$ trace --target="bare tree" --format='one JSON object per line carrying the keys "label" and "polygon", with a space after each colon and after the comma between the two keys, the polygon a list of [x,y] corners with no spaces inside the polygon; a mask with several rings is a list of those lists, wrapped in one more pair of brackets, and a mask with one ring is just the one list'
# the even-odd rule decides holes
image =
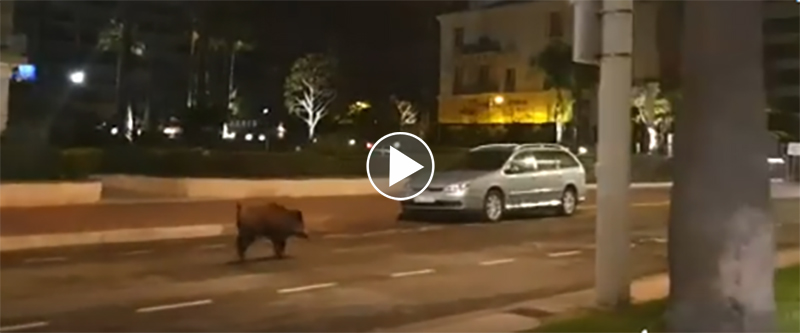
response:
{"label": "bare tree", "polygon": [[683,107],[676,116],[674,185],[672,189],[668,243],[670,287],[667,323],[670,332],[776,332],[773,283],[774,267],[774,226],[769,207],[768,137],[763,78],[762,1],[728,1],[685,1],[685,27],[682,68]]}
{"label": "bare tree", "polygon": [[634,107],[639,111],[634,121],[642,124],[647,128],[648,134],[648,147],[645,149],[650,152],[657,150],[666,144],[666,136],[672,125],[673,118],[671,105],[669,101],[661,95],[660,84],[657,82],[646,82],[646,83],[634,86],[632,94],[633,102]]}
{"label": "bare tree", "polygon": [[401,127],[408,126],[412,126],[417,124],[418,118],[418,111],[410,101],[397,98],[394,94],[390,98],[392,103],[395,107],[397,111],[400,118],[400,123]]}
{"label": "bare tree", "polygon": [[321,54],[309,54],[295,61],[285,81],[284,88],[285,88],[284,97],[286,106],[289,112],[304,121],[308,128],[308,139],[313,140],[316,128],[319,123],[329,112],[329,106],[336,96],[336,92],[333,86],[333,77],[335,69],[335,61],[331,57]]}

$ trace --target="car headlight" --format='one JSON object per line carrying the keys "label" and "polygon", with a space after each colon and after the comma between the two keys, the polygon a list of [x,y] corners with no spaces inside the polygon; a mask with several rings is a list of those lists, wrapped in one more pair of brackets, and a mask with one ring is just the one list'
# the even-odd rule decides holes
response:
{"label": "car headlight", "polygon": [[445,187],[444,190],[445,192],[454,193],[463,192],[467,190],[469,185],[469,183],[460,183],[456,184],[452,184]]}

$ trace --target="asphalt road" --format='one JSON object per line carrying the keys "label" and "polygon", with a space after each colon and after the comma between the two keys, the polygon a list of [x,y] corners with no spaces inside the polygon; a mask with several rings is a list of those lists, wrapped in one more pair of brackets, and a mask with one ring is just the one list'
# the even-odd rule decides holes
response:
{"label": "asphalt road", "polygon": [[[290,259],[279,261],[269,260],[269,245],[259,244],[253,248],[253,261],[235,265],[231,237],[220,238],[8,253],[2,255],[0,294],[0,331],[18,330],[60,332],[113,331],[149,332],[160,331],[284,331],[299,332],[342,331],[370,331],[453,314],[495,307],[592,285],[593,265],[594,209],[587,207],[571,218],[532,218],[495,224],[409,224],[393,229],[363,234],[337,235],[289,244]],[[668,206],[665,202],[638,203],[633,209],[633,271],[637,276],[665,270],[665,227]],[[779,246],[798,245],[798,200],[779,200],[774,207],[779,226]]]}

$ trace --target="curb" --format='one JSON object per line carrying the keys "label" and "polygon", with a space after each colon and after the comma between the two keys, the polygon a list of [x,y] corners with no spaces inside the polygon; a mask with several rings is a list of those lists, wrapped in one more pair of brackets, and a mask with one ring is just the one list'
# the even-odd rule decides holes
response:
{"label": "curb", "polygon": [[114,243],[127,243],[166,240],[199,238],[225,235],[233,232],[233,226],[219,225],[204,225],[173,227],[164,227],[133,229],[121,229],[104,231],[22,236],[10,236],[0,237],[0,252],[55,247],[85,245],[96,245]]}
{"label": "curb", "polygon": [[[376,330],[373,332],[477,332],[484,333],[507,332],[520,332],[532,330],[541,325],[542,321],[548,317],[586,309],[595,308],[595,295],[593,289],[587,289],[514,304],[499,308],[475,311],[396,327]],[[664,298],[668,295],[669,281],[667,273],[661,273],[633,280],[631,284],[631,295],[633,304]],[[776,269],[800,264],[800,247],[776,251]]]}

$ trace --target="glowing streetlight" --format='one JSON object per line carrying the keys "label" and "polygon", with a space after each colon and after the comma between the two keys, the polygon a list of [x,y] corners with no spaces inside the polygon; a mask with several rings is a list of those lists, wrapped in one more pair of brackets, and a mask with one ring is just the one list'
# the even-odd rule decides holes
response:
{"label": "glowing streetlight", "polygon": [[350,146],[354,146],[356,144],[356,140],[355,139],[351,139],[348,141],[348,145]]}
{"label": "glowing streetlight", "polygon": [[262,110],[262,114],[266,114],[265,115],[269,113],[270,112],[269,108],[263,108]]}
{"label": "glowing streetlight", "polygon": [[85,81],[85,72],[81,70],[77,70],[70,73],[68,77],[71,83],[75,84],[76,85],[82,85]]}
{"label": "glowing streetlight", "polygon": [[277,130],[277,135],[280,139],[284,138],[286,131],[287,131],[284,126],[283,123],[279,123],[279,124],[276,130]]}
{"label": "glowing streetlight", "polygon": [[253,134],[249,133],[248,132],[245,136],[245,140],[247,141],[251,141],[253,138]]}
{"label": "glowing streetlight", "polygon": [[495,104],[500,105],[498,104],[503,104],[505,100],[504,101],[504,97],[500,95],[498,95],[493,98],[494,105]]}
{"label": "glowing streetlight", "polygon": [[266,136],[264,134],[260,134],[258,137],[258,140],[262,142],[264,142],[266,140]]}

